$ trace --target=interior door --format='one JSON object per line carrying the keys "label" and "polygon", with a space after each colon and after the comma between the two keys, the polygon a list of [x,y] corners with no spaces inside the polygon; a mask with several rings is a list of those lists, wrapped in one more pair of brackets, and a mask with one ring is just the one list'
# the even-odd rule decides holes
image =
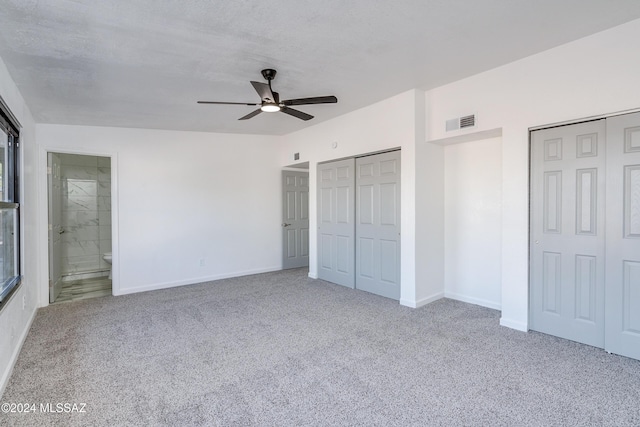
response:
{"label": "interior door", "polygon": [[598,347],[604,347],[605,223],[605,119],[584,123],[541,130],[532,132],[531,149],[531,248],[530,317],[531,329]]}
{"label": "interior door", "polygon": [[398,300],[400,296],[400,151],[396,151],[357,158],[356,165],[356,288]]}
{"label": "interior door", "polygon": [[640,360],[640,113],[612,117],[607,120],[607,231],[607,247],[606,330],[605,349],[610,352]]}
{"label": "interior door", "polygon": [[353,288],[355,283],[354,262],[355,252],[354,248],[355,230],[354,221],[355,213],[354,202],[355,198],[354,191],[355,181],[354,177],[355,165],[355,159],[348,159],[329,163],[319,164],[317,169],[318,225],[318,278]]}
{"label": "interior door", "polygon": [[283,171],[283,269],[287,269],[304,267],[309,265],[309,217],[308,213],[309,203],[309,176],[308,172],[289,171]]}
{"label": "interior door", "polygon": [[61,246],[63,229],[62,224],[62,182],[60,170],[60,159],[58,155],[54,153],[48,153],[48,182],[49,238],[49,275],[50,303],[54,302],[61,290],[62,286],[62,250]]}

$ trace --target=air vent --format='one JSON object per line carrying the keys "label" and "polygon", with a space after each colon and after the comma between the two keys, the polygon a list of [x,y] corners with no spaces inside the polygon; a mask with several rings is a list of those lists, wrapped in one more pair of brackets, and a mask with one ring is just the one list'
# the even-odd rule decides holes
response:
{"label": "air vent", "polygon": [[475,126],[475,115],[469,115],[460,118],[460,128],[466,128]]}
{"label": "air vent", "polygon": [[467,128],[475,126],[475,115],[470,115],[448,120],[446,122],[446,132]]}

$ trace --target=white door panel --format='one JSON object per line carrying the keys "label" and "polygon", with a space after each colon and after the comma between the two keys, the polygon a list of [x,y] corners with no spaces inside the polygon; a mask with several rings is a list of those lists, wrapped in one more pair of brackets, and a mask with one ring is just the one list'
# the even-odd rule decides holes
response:
{"label": "white door panel", "polygon": [[541,130],[532,133],[531,214],[531,329],[599,347],[604,347],[604,302],[605,246],[604,214],[605,202],[605,120],[599,120],[580,124]]}
{"label": "white door panel", "polygon": [[355,212],[353,203],[354,197],[354,178],[355,162],[354,158],[318,165],[317,173],[318,205],[318,278],[353,288],[354,286],[354,245],[355,233],[354,220]]}
{"label": "white door panel", "polygon": [[640,359],[640,113],[612,117],[595,121],[532,132],[531,219],[531,329],[603,348],[609,352]]}
{"label": "white door panel", "polygon": [[607,249],[606,330],[605,349],[610,352],[640,360],[640,113],[610,117],[607,122]]}
{"label": "white door panel", "polygon": [[356,288],[394,299],[400,299],[400,150],[356,159]]}
{"label": "white door panel", "polygon": [[309,191],[308,176],[308,172],[287,171],[283,171],[283,269],[298,268],[308,266],[309,262],[308,240],[309,232],[308,197]]}

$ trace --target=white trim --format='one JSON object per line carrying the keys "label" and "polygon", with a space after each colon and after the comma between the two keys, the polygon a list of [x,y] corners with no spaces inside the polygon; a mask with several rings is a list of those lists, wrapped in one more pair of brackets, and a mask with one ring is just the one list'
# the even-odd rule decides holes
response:
{"label": "white trim", "polygon": [[507,327],[513,329],[524,332],[528,332],[528,327],[527,323],[517,321],[509,319],[505,319],[504,317],[501,317],[499,322],[501,326]]}
{"label": "white trim", "polygon": [[491,129],[482,131],[478,131],[449,137],[426,141],[428,143],[444,146],[488,139],[494,138],[502,136],[502,128]]}
{"label": "white trim", "polygon": [[277,271],[281,271],[282,269],[280,265],[272,267],[252,270],[240,271],[236,272],[196,278],[170,282],[157,283],[135,288],[120,288],[117,294],[114,288],[114,295],[124,295],[142,292],[165,289],[175,287],[199,284],[206,282],[214,281],[223,279],[232,278]]}
{"label": "white trim", "polygon": [[119,235],[118,174],[118,152],[107,152],[77,147],[39,146],[36,176],[38,183],[36,212],[38,216],[37,221],[38,256],[39,266],[37,277],[39,285],[37,291],[37,303],[39,307],[45,307],[49,305],[49,281],[48,208],[41,209],[48,206],[47,157],[48,152],[57,153],[104,157],[110,158],[111,162],[111,213],[112,219],[111,223],[112,243],[112,295],[118,295],[123,294],[120,290],[119,251]]}
{"label": "white trim", "polygon": [[496,310],[501,310],[501,304],[499,303],[483,299],[475,298],[460,294],[445,291],[443,297],[467,303],[481,306]]}
{"label": "white trim", "polygon": [[640,108],[635,108],[633,109],[625,110],[616,112],[598,115],[558,122],[542,125],[531,127],[528,130],[531,132],[544,129],[562,126],[577,124],[596,120],[605,119],[611,117],[622,115],[635,113],[640,112]]}
{"label": "white trim", "polygon": [[5,371],[2,375],[0,382],[0,396],[2,396],[8,383],[14,368],[16,362],[21,351],[27,336],[31,328],[33,322],[36,316],[37,308],[32,311],[29,321],[23,330],[18,343],[15,347]]}
{"label": "white trim", "polygon": [[312,279],[318,279],[318,275],[316,273],[312,273],[311,270],[308,274],[308,277]]}
{"label": "white trim", "polygon": [[399,304],[405,306],[412,308],[418,308],[426,305],[430,303],[438,300],[444,298],[444,292],[439,292],[428,297],[417,300],[400,299]]}

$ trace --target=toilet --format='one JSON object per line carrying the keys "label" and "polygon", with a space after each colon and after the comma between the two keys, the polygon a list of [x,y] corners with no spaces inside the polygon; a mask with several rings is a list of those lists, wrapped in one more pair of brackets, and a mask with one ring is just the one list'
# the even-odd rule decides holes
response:
{"label": "toilet", "polygon": [[[106,262],[110,265],[112,264],[112,252],[107,252],[103,254],[103,260]],[[111,266],[109,270],[109,274],[108,278],[111,279],[112,279],[112,273]]]}

